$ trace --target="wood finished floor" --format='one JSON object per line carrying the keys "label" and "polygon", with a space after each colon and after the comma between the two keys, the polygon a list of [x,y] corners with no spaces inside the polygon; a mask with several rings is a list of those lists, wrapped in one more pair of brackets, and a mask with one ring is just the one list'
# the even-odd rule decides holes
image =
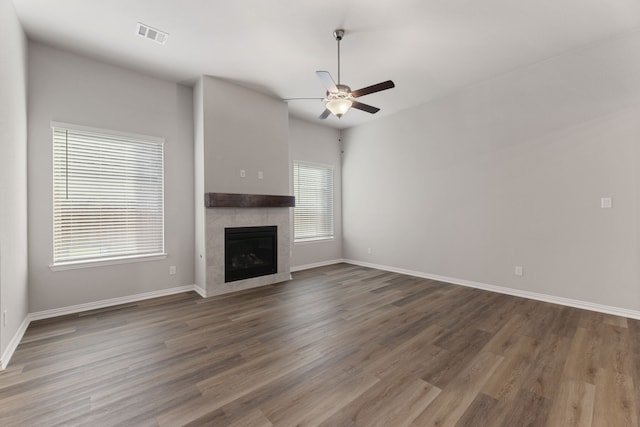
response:
{"label": "wood finished floor", "polygon": [[31,323],[8,368],[0,374],[0,426],[70,425],[105,426],[204,426],[563,426],[638,426],[640,403],[640,321],[586,311],[350,265],[343,264],[295,273],[291,282],[208,299],[188,293]]}

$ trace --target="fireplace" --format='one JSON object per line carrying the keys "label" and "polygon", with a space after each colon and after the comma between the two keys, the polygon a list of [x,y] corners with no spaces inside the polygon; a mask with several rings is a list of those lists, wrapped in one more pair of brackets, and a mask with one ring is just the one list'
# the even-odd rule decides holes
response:
{"label": "fireplace", "polygon": [[245,227],[225,228],[225,283],[245,279],[273,274],[277,274],[277,247],[277,226],[261,226],[259,227]]}

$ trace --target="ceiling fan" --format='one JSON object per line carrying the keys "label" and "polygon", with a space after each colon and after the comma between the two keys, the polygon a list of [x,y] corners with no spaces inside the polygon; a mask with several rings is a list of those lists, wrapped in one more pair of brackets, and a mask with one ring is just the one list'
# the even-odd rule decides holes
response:
{"label": "ceiling fan", "polygon": [[345,29],[337,29],[332,33],[337,42],[338,50],[338,81],[337,85],[328,71],[316,71],[316,74],[326,88],[326,96],[323,100],[325,103],[325,111],[318,117],[325,120],[331,113],[340,119],[349,109],[353,108],[373,114],[377,113],[380,109],[376,107],[356,101],[355,98],[381,91],[394,88],[395,84],[390,80],[352,91],[350,87],[341,83],[340,74],[340,43],[343,38],[345,33]]}

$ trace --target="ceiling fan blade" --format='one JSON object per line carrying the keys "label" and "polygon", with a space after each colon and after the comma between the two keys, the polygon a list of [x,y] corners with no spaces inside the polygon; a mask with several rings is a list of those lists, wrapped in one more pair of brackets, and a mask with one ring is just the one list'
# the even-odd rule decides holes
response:
{"label": "ceiling fan blade", "polygon": [[369,94],[389,89],[394,88],[395,84],[390,80],[384,82],[353,91],[351,92],[351,96],[355,98]]}
{"label": "ceiling fan blade", "polygon": [[288,101],[305,100],[323,100],[326,98],[312,97],[298,97],[294,98],[283,98],[282,101]]}
{"label": "ceiling fan blade", "polygon": [[328,71],[316,71],[316,74],[320,79],[327,90],[332,93],[337,93],[338,89],[333,79]]}
{"label": "ceiling fan blade", "polygon": [[352,101],[352,106],[350,107],[357,109],[373,114],[377,113],[380,109],[376,107],[358,102],[356,101]]}
{"label": "ceiling fan blade", "polygon": [[328,109],[325,109],[321,115],[320,114],[319,119],[323,120],[327,118],[331,113]]}

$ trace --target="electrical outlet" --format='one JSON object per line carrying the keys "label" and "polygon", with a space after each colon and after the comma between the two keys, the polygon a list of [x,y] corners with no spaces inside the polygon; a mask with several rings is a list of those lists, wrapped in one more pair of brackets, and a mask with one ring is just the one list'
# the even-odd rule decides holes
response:
{"label": "electrical outlet", "polygon": [[175,275],[176,273],[176,266],[170,266],[169,270],[169,274],[171,275]]}
{"label": "electrical outlet", "polygon": [[240,171],[240,177],[242,178],[246,178],[246,170],[242,169]]}
{"label": "electrical outlet", "polygon": [[263,171],[259,171],[258,174],[258,179],[262,180],[264,177]]}
{"label": "electrical outlet", "polygon": [[517,276],[523,276],[523,267],[521,266],[515,266],[514,270],[514,274]]}
{"label": "electrical outlet", "polygon": [[372,250],[369,246],[367,249],[367,253],[370,254],[372,253]]}

